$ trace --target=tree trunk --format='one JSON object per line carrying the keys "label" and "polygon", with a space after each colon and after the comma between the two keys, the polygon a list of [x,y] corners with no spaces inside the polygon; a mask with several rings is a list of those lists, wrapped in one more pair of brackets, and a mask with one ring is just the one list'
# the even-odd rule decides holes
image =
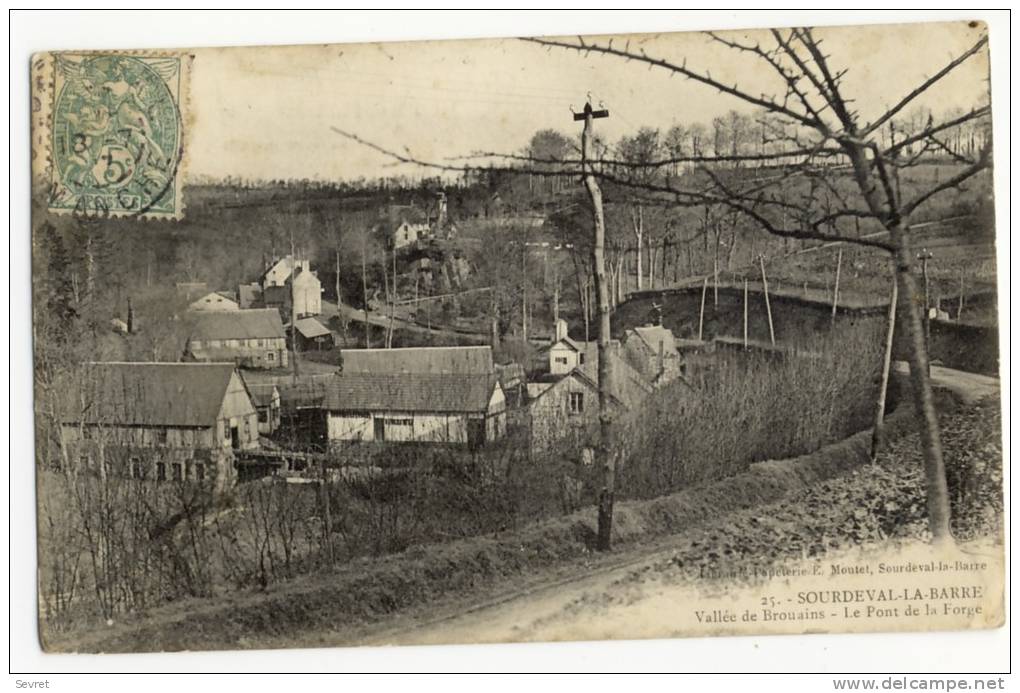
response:
{"label": "tree trunk", "polygon": [[916,278],[912,272],[913,257],[907,234],[900,224],[890,224],[888,228],[895,250],[896,275],[898,286],[898,322],[904,328],[907,340],[913,403],[920,422],[920,433],[924,457],[927,505],[930,529],[934,543],[952,542],[950,527],[950,506],[937,416],[929,376],[929,362],[920,307],[922,299]]}

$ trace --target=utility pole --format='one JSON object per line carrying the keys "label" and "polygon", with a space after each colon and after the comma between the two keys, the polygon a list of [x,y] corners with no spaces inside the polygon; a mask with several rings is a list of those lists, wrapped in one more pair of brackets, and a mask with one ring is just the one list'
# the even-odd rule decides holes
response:
{"label": "utility pole", "polygon": [[595,118],[605,118],[609,116],[608,109],[594,110],[588,101],[582,113],[573,115],[575,121],[584,121],[582,133],[582,167],[584,184],[591,199],[594,231],[593,263],[598,305],[599,328],[598,337],[598,388],[600,436],[597,451],[597,463],[601,468],[602,475],[598,498],[597,550],[608,551],[611,547],[611,539],[615,485],[615,468],[613,430],[608,388],[611,380],[610,343],[610,323],[609,302],[605,263],[605,222],[601,191],[593,171],[593,123]]}
{"label": "utility pole", "polygon": [[891,364],[891,358],[895,331],[896,311],[898,296],[898,285],[896,279],[894,271],[887,320],[880,385],[876,406],[875,420],[872,434],[871,455],[871,463],[876,462],[878,452],[881,442],[881,430],[884,423],[885,407]]}
{"label": "utility pole", "polygon": [[299,374],[299,358],[296,319],[296,284],[295,280],[298,261],[295,252],[295,248],[293,230],[292,226],[290,230],[291,262],[290,280],[291,284],[291,332],[293,363],[293,380],[296,385]]}
{"label": "utility pole", "polygon": [[837,264],[835,274],[834,287],[832,300],[831,321],[835,324],[839,295],[839,287],[842,258],[842,247],[839,248],[837,259]]}

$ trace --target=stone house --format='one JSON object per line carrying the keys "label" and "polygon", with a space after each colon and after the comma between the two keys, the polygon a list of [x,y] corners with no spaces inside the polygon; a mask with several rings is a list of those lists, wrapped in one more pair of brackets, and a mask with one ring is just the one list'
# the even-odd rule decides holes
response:
{"label": "stone house", "polygon": [[286,367],[288,363],[286,336],[279,312],[275,309],[250,309],[244,310],[217,312],[197,312],[192,315],[192,324],[186,348],[186,357],[198,361],[229,361],[246,368],[271,368]]}

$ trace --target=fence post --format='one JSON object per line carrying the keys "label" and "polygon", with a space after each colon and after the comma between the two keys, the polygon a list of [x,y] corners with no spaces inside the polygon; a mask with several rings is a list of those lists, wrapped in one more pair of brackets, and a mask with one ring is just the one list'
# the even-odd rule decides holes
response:
{"label": "fence post", "polygon": [[842,247],[838,250],[837,265],[835,273],[834,287],[832,300],[831,319],[833,323],[835,322],[837,311],[839,292],[839,286],[841,269],[842,253]]}
{"label": "fence post", "polygon": [[748,348],[748,281],[745,277],[744,284],[744,293],[743,316],[743,346],[745,350]]}
{"label": "fence post", "polygon": [[767,280],[764,265],[764,256],[759,254],[759,258],[761,273],[765,302],[767,313],[771,344],[775,346],[775,340],[774,327],[771,310],[769,296]]}
{"label": "fence post", "polygon": [[703,329],[705,305],[708,283],[708,279],[707,276],[704,280],[701,298],[699,317],[698,338],[699,341],[703,341]]}

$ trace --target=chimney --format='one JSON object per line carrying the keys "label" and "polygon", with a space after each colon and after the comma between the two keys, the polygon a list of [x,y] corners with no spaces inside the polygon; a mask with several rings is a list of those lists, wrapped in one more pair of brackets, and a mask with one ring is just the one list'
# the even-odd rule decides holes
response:
{"label": "chimney", "polygon": [[566,321],[562,319],[558,319],[555,323],[554,334],[554,343],[566,338],[568,335],[568,327]]}

